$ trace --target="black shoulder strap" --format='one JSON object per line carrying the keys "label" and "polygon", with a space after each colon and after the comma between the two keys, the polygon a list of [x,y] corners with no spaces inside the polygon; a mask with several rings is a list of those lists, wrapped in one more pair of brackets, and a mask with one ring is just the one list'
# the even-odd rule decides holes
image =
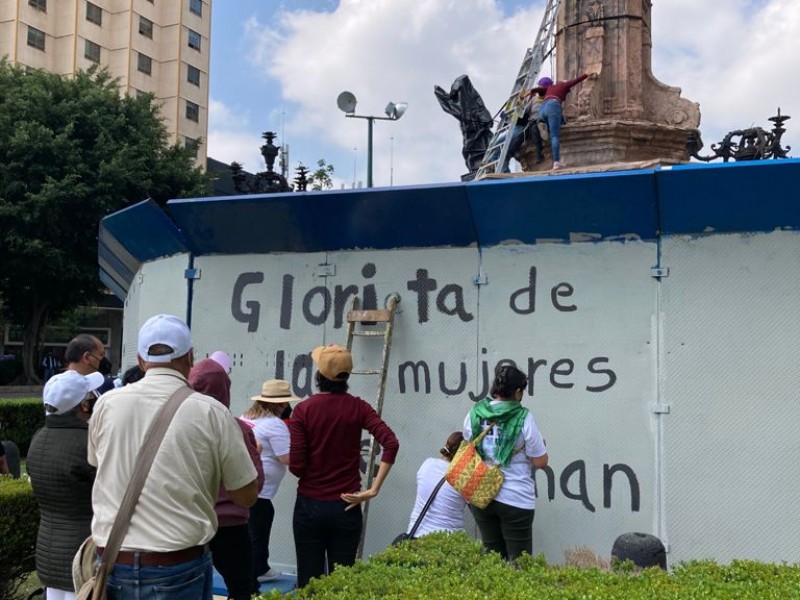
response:
{"label": "black shoulder strap", "polygon": [[438,483],[432,492],[409,533],[409,537],[413,538],[421,523],[425,515],[433,501],[438,492],[444,483],[446,478],[443,477]]}

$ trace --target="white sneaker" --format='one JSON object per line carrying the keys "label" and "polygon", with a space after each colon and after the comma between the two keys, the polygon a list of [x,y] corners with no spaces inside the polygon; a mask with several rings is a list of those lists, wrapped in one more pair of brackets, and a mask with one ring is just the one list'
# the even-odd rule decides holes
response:
{"label": "white sneaker", "polygon": [[563,162],[559,161],[554,161],[553,166],[553,170],[556,170],[561,169],[566,167],[566,166]]}
{"label": "white sneaker", "polygon": [[271,568],[268,571],[257,577],[257,581],[261,583],[275,580],[281,577],[282,573]]}

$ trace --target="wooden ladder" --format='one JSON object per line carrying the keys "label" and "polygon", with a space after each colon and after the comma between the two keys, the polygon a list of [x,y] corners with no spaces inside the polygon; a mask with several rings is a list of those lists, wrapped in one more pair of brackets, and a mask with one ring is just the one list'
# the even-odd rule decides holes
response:
{"label": "wooden ladder", "polygon": [[475,177],[476,181],[482,179],[489,174],[501,172],[511,141],[511,134],[523,110],[515,108],[514,104],[520,91],[534,87],[544,62],[553,52],[555,48],[555,26],[559,9],[561,5],[561,0],[548,0],[536,38],[532,47],[527,49],[521,66],[508,99],[501,112],[503,115],[491,139]]}
{"label": "wooden ladder", "polygon": [[[364,310],[360,309],[360,302],[357,297],[353,299],[350,311],[346,315],[347,329],[347,339],[346,348],[352,353],[353,341],[358,337],[383,337],[382,359],[380,369],[354,369],[351,375],[379,376],[379,382],[375,410],[381,417],[383,407],[391,346],[393,337],[394,319],[400,298],[399,294],[394,293],[386,299],[386,308],[382,309]],[[376,440],[371,436],[367,466],[365,490],[370,488],[372,484],[377,448]],[[362,558],[369,511],[369,500],[363,505],[363,521],[360,541],[357,553],[358,558]],[[384,326],[372,329],[380,323]]]}

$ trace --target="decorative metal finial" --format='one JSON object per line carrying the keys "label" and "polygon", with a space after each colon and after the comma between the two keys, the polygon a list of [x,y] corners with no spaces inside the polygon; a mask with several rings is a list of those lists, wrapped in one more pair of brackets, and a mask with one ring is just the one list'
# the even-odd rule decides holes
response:
{"label": "decorative metal finial", "polygon": [[782,124],[792,117],[783,115],[778,107],[777,115],[768,119],[774,124],[772,131],[768,132],[760,127],[753,127],[729,132],[719,144],[712,144],[711,149],[714,154],[702,156],[699,153],[703,146],[699,130],[692,132],[687,142],[687,150],[690,156],[704,162],[709,162],[721,158],[725,163],[730,160],[739,161],[761,160],[786,158],[791,147],[781,147],[781,139],[786,130]]}
{"label": "decorative metal finial", "polygon": [[268,131],[261,134],[266,143],[259,148],[265,162],[266,170],[249,177],[244,171],[241,163],[233,162],[229,167],[236,191],[243,194],[260,194],[286,192],[292,191],[291,187],[283,176],[274,170],[275,160],[281,148],[273,143],[277,137],[274,132]]}

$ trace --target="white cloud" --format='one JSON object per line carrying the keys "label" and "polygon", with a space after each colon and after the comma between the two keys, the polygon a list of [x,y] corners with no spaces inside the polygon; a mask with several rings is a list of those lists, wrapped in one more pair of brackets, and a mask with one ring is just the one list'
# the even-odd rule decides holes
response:
{"label": "white cloud", "polygon": [[[393,0],[345,0],[332,12],[281,12],[276,28],[269,28],[250,19],[247,30],[253,46],[251,57],[257,68],[280,82],[283,98],[297,109],[287,114],[286,137],[299,153],[312,144],[338,149],[338,156],[327,158],[337,166],[337,174],[347,174],[353,161],[353,147],[358,148],[359,180],[365,179],[367,122],[357,119],[346,119],[335,104],[339,92],[349,89],[358,99],[357,114],[382,116],[387,101],[408,101],[409,111],[396,123],[380,121],[374,123],[374,184],[388,186],[393,165],[395,184],[453,180],[466,171],[461,154],[461,135],[458,122],[442,111],[432,92],[436,83],[447,89],[457,76],[468,73],[490,109],[501,104],[509,92],[532,31],[538,26],[539,10],[518,12],[514,19],[504,18],[499,5],[492,0],[430,0],[412,3]],[[393,145],[394,161],[389,155]]]}
{"label": "white cloud", "polygon": [[[256,133],[262,125],[258,123],[254,124],[247,110],[240,106],[230,106],[221,101],[212,98],[209,102],[209,127],[208,138],[209,156],[222,162],[229,163],[235,161],[243,165],[245,170],[252,173],[260,172],[265,170],[265,162],[260,153],[260,148],[264,141],[260,135]],[[272,114],[269,121],[281,117]],[[279,170],[277,161],[274,169]]]}
{"label": "white cloud", "polygon": [[[541,18],[542,2],[508,15],[497,0],[341,0],[334,11],[286,10],[277,14],[272,28],[251,17],[246,28],[249,56],[257,70],[278,82],[286,106],[286,139],[291,142],[295,156],[306,155],[306,164],[322,155],[337,167],[337,179],[351,180],[354,147],[358,147],[358,179],[364,179],[366,121],[345,118],[336,106],[336,97],[345,89],[358,96],[357,114],[381,115],[387,101],[408,101],[409,110],[399,123],[376,122],[374,128],[374,185],[388,185],[392,166],[396,185],[456,180],[466,170],[461,155],[461,135],[457,121],[442,111],[432,92],[435,83],[447,89],[457,76],[468,73],[490,111],[498,109],[509,92],[526,48],[532,44]],[[717,142],[726,131],[756,124],[766,128],[778,104],[786,114],[798,111],[800,89],[794,84],[791,68],[800,58],[800,11],[796,11],[795,0],[727,0],[724,4],[691,0],[673,0],[655,5],[653,12],[653,72],[662,82],[683,88],[683,96],[701,104],[705,143]],[[208,136],[217,150],[213,137],[226,128],[222,125]]]}
{"label": "white cloud", "polygon": [[[683,96],[701,103],[702,117],[701,128],[706,145],[720,141],[727,131],[755,126],[771,129],[769,119],[780,105],[783,114],[796,114],[800,104],[800,89],[794,80],[794,67],[800,60],[800,14],[795,0],[726,0],[723,10],[718,3],[689,0],[673,0],[659,4],[653,10],[654,48],[653,55],[654,73],[667,84],[683,87]],[[797,118],[787,123],[789,132],[783,141],[797,148],[799,122]]]}

